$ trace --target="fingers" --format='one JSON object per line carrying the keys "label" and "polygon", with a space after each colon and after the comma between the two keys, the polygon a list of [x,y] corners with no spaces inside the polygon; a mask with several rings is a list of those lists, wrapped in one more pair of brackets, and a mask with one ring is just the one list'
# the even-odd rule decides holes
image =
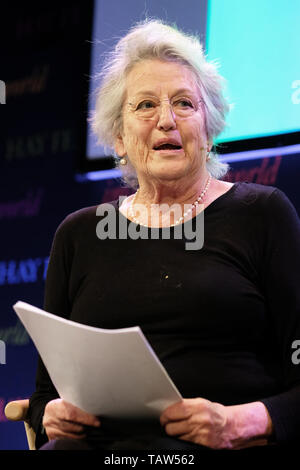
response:
{"label": "fingers", "polygon": [[84,439],[87,435],[83,433],[75,433],[63,431],[57,427],[53,427],[49,426],[51,427],[47,427],[46,432],[49,439],[49,440],[61,438],[67,438],[81,440],[79,439]]}
{"label": "fingers", "polygon": [[99,427],[100,423],[99,419],[95,416],[84,411],[65,401],[61,399],[57,399],[52,401],[48,403],[45,409],[45,414],[52,418],[57,420],[62,421],[81,424],[82,425]]}
{"label": "fingers", "polygon": [[85,431],[85,427],[83,425],[75,423],[68,421],[58,420],[54,421],[54,419],[51,423],[52,426],[56,426],[58,428],[63,432],[68,433],[81,434]]}
{"label": "fingers", "polygon": [[183,421],[171,422],[167,423],[165,426],[165,432],[170,436],[182,436],[186,434],[190,431],[190,424],[188,420],[181,420]]}
{"label": "fingers", "polygon": [[82,439],[86,437],[84,426],[74,423],[66,421],[60,420],[50,420],[44,419],[44,425],[47,435],[49,439],[53,439],[62,438]]}
{"label": "fingers", "polygon": [[166,434],[175,437],[175,436],[182,440],[192,442],[214,448],[231,448],[232,446],[230,441],[232,433],[228,434],[228,422],[226,408],[224,405],[200,398],[186,399],[167,408],[161,416],[161,424],[164,426]]}
{"label": "fingers", "polygon": [[211,404],[208,400],[200,398],[193,398],[191,399],[184,399],[177,403],[168,407],[162,414],[160,418],[161,425],[164,426],[171,421],[177,421],[189,419],[195,412],[200,413],[205,413]]}
{"label": "fingers", "polygon": [[65,421],[76,423],[80,423],[82,425],[99,427],[100,423],[99,419],[95,416],[86,412],[63,400],[61,404],[61,411],[62,413],[61,418]]}
{"label": "fingers", "polygon": [[183,400],[179,402],[172,405],[165,410],[162,414],[160,418],[161,425],[164,426],[169,422],[172,421],[178,421],[187,419],[191,416],[192,412],[189,402],[189,400]]}
{"label": "fingers", "polygon": [[205,433],[205,428],[209,432],[210,424],[210,417],[209,413],[210,401],[200,398],[195,399],[185,399],[167,408],[160,417],[161,424],[165,429],[166,434],[173,437],[177,437],[183,440],[194,442],[198,435]]}
{"label": "fingers", "polygon": [[92,426],[96,427],[100,426],[100,422],[97,417],[84,411],[61,399],[51,400],[46,406],[43,421],[43,426],[44,426],[49,439],[59,438],[66,437],[64,438],[82,439],[85,435],[85,426]]}

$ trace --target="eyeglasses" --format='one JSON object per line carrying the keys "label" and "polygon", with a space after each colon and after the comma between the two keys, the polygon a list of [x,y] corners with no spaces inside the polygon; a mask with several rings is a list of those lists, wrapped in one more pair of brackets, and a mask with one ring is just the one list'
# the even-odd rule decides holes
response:
{"label": "eyeglasses", "polygon": [[180,118],[186,118],[190,117],[196,113],[199,109],[200,103],[205,101],[203,99],[197,100],[191,98],[183,97],[176,97],[171,100],[167,99],[160,100],[154,96],[149,96],[139,100],[135,102],[129,102],[127,103],[134,115],[138,118],[147,120],[156,118],[158,114],[161,110],[163,103],[167,103],[171,108],[174,115]]}

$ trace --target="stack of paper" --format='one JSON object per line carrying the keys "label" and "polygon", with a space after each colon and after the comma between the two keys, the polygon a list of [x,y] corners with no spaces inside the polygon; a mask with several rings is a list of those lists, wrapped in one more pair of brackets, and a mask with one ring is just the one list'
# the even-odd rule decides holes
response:
{"label": "stack of paper", "polygon": [[19,301],[13,307],[33,341],[61,398],[86,411],[98,416],[130,419],[158,417],[165,408],[172,404],[181,400],[181,396],[143,334],[139,327],[111,330],[95,328],[74,322],[46,312],[29,304]]}

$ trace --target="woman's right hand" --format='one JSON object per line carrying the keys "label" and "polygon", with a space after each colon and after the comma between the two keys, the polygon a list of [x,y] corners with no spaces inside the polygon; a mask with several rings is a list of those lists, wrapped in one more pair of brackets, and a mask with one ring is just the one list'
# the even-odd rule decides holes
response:
{"label": "woman's right hand", "polygon": [[85,436],[85,426],[89,426],[100,427],[100,420],[95,416],[84,411],[78,408],[62,399],[54,399],[46,404],[43,420],[43,425],[50,440],[61,438],[83,439]]}

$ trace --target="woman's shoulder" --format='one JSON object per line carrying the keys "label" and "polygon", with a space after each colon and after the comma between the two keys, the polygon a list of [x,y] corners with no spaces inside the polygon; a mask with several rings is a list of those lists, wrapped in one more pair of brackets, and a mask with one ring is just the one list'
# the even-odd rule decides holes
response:
{"label": "woman's shoulder", "polygon": [[258,206],[259,205],[266,206],[271,205],[277,201],[284,200],[288,201],[288,198],[284,192],[278,188],[274,186],[270,186],[246,181],[236,182],[233,187],[234,191],[232,193],[232,199],[242,204],[247,206],[254,205]]}
{"label": "woman's shoulder", "polygon": [[233,194],[232,201],[236,201],[239,206],[251,208],[257,213],[261,213],[262,214],[267,213],[269,216],[278,218],[280,215],[289,213],[293,217],[297,219],[298,215],[294,205],[284,191],[274,186],[270,186],[261,184],[253,183],[245,181],[246,182],[239,182],[235,183],[235,189]]}
{"label": "woman's shoulder", "polygon": [[89,206],[81,208],[66,215],[58,226],[55,233],[64,235],[70,233],[76,233],[88,230],[92,227],[98,222],[99,218],[99,209],[104,208],[109,205],[117,209],[117,201],[111,201],[109,202],[101,203],[98,205]]}
{"label": "woman's shoulder", "polygon": [[222,181],[216,181],[214,185],[214,191],[210,198],[207,202],[207,206],[212,205],[212,207],[219,207],[234,210],[243,210],[245,206],[256,208],[260,205],[264,205],[265,203],[272,194],[277,191],[277,188],[270,186],[265,186],[261,184],[252,183],[247,181],[238,181],[233,183]]}
{"label": "woman's shoulder", "polygon": [[236,188],[235,195],[236,198],[241,200],[242,202],[249,203],[253,202],[257,200],[261,200],[262,201],[268,199],[273,192],[278,190],[278,188],[261,184],[244,181],[240,181],[235,183]]}

